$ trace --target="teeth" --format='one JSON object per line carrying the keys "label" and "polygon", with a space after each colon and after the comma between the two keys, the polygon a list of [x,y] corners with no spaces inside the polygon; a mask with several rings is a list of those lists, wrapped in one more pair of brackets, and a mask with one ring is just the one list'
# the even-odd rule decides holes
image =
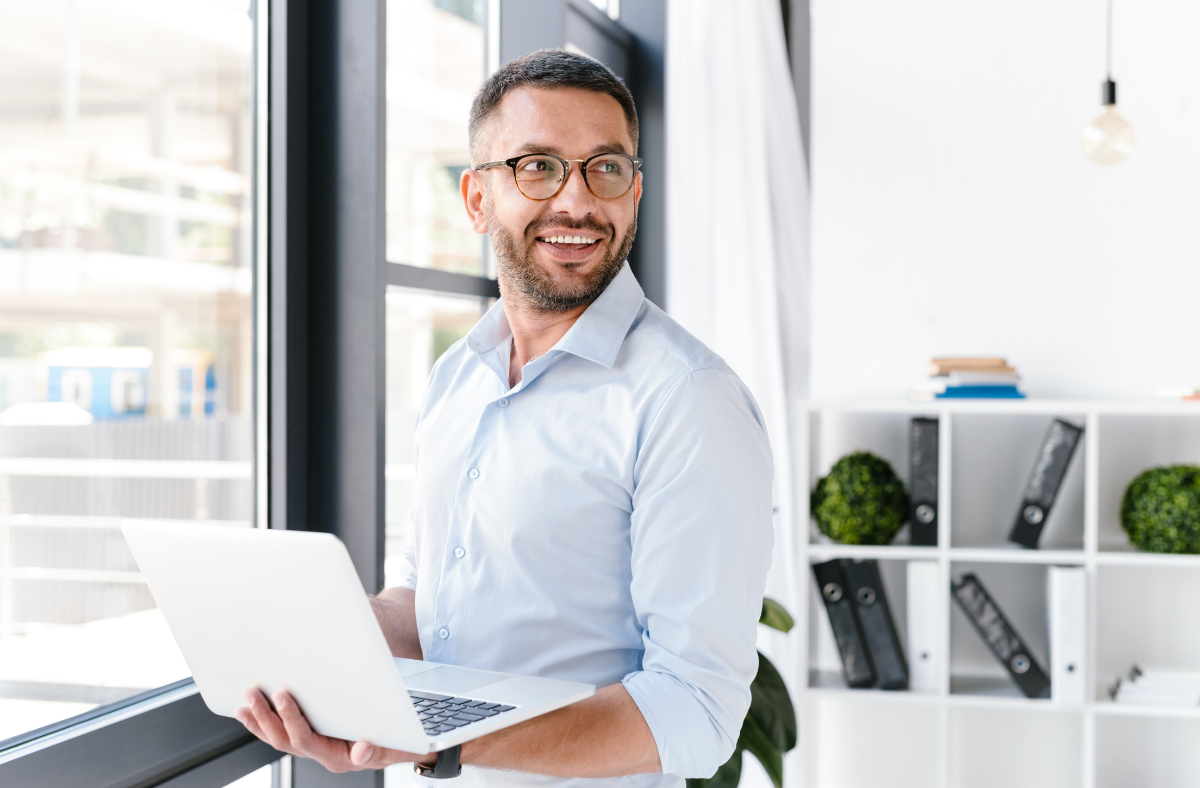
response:
{"label": "teeth", "polygon": [[594,244],[598,239],[594,239],[581,236],[569,236],[557,235],[555,236],[546,236],[541,238],[544,242],[563,244]]}

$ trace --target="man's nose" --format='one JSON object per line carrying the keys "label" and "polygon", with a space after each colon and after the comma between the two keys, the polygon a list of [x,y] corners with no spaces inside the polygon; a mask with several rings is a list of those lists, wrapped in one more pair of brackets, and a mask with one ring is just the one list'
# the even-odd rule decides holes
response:
{"label": "man's nose", "polygon": [[585,215],[593,210],[595,197],[588,188],[581,169],[582,165],[578,162],[569,162],[570,170],[567,180],[559,194],[552,198],[550,209],[555,212],[561,212],[579,216]]}

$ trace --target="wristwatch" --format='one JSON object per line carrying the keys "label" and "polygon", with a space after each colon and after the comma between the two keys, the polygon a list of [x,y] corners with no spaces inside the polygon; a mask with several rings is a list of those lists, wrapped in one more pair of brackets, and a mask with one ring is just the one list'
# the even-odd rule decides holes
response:
{"label": "wristwatch", "polygon": [[438,758],[433,766],[418,762],[414,762],[414,772],[418,775],[433,779],[448,779],[458,777],[461,773],[460,757],[461,753],[461,745],[449,748],[438,753]]}

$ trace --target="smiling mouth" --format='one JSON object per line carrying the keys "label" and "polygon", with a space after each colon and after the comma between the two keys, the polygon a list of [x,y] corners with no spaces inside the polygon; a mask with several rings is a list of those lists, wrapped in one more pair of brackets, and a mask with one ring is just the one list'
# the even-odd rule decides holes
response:
{"label": "smiling mouth", "polygon": [[551,236],[538,236],[537,240],[558,246],[578,248],[585,248],[599,241],[601,239],[582,236],[556,235]]}

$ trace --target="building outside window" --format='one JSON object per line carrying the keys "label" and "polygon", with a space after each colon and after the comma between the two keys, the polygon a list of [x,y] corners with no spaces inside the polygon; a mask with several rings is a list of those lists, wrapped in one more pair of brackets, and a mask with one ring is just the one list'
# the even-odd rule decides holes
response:
{"label": "building outside window", "polygon": [[[189,676],[188,671],[120,535],[120,523],[130,519],[210,522],[216,527],[251,527],[254,510],[251,463],[253,24],[249,0],[203,0],[167,5],[70,0],[33,4],[2,0],[0,9],[0,254],[0,741]],[[468,225],[457,183],[468,165],[467,114],[485,71],[485,3],[480,0],[390,0],[388,7],[387,257],[390,262],[485,278],[493,270],[488,245]],[[437,357],[471,328],[490,300],[405,285],[387,292],[387,559],[391,570],[406,541],[413,429],[428,375]]]}
{"label": "building outside window", "polygon": [[121,536],[120,524],[130,519],[172,523],[202,521],[217,527],[250,528],[254,511],[251,471],[253,21],[250,0],[196,0],[174,3],[0,0],[0,397],[0,741],[189,676],[184,662]]}

